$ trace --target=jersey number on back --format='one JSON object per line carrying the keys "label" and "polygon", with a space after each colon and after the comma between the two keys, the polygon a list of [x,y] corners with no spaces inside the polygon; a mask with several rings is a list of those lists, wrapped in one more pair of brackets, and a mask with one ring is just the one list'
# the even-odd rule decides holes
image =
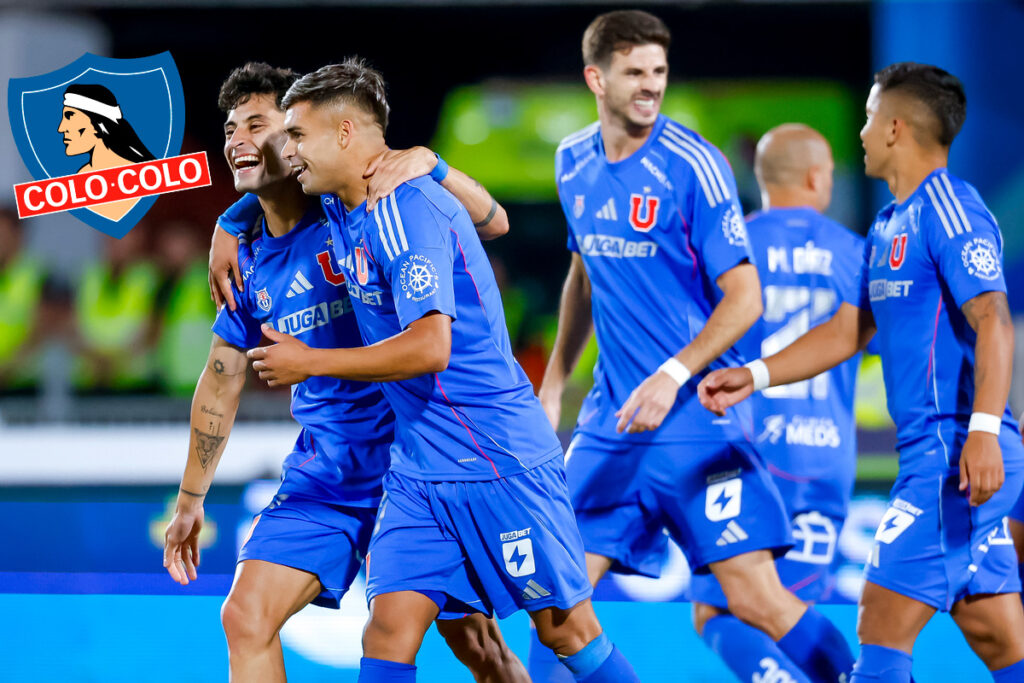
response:
{"label": "jersey number on back", "polygon": [[[832,289],[791,286],[767,286],[764,290],[764,321],[770,323],[786,322],[783,326],[762,341],[761,356],[766,357],[782,350],[808,331],[812,324],[816,324],[830,312],[834,306],[836,295]],[[763,390],[763,394],[768,398],[825,399],[828,394],[828,376],[827,371],[811,379]]]}

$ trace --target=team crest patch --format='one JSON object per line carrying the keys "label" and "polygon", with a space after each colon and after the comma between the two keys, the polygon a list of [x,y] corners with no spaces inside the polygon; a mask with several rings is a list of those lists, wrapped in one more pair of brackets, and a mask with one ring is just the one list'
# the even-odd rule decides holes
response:
{"label": "team crest patch", "polygon": [[416,302],[420,302],[436,293],[438,289],[438,273],[432,261],[425,256],[418,254],[410,254],[404,260],[399,271],[399,284],[406,297]]}
{"label": "team crest patch", "polygon": [[748,244],[746,228],[744,222],[734,207],[730,206],[723,215],[722,220],[722,229],[725,237],[730,245],[740,247],[744,247]]}
{"label": "team crest patch", "polygon": [[89,54],[56,71],[32,77],[11,79],[8,88],[8,113],[18,151],[35,181],[15,185],[16,204],[20,218],[66,211],[96,229],[116,238],[123,237],[150,209],[160,194],[208,186],[211,182],[205,152],[179,156],[184,132],[184,94],[178,70],[169,52],[138,59],[112,59]]}
{"label": "team crest patch", "polygon": [[967,242],[964,246],[961,253],[962,262],[968,273],[984,280],[995,280],[1000,276],[1001,272],[999,255],[995,247],[987,238],[977,237]]}
{"label": "team crest patch", "polygon": [[585,208],[585,195],[575,195],[575,199],[573,209],[573,213],[575,218],[580,218],[584,212]]}
{"label": "team crest patch", "polygon": [[270,311],[272,303],[272,300],[266,288],[256,291],[256,298],[259,308],[266,312]]}

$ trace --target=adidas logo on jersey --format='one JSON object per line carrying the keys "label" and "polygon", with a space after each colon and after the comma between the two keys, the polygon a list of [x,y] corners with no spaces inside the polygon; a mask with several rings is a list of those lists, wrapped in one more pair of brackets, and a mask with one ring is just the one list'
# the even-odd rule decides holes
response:
{"label": "adidas logo on jersey", "polygon": [[531,578],[527,583],[527,585],[523,592],[523,596],[524,600],[533,600],[552,595],[551,592],[544,588]]}
{"label": "adidas logo on jersey", "polygon": [[616,207],[613,199],[609,198],[607,202],[595,213],[596,218],[607,220],[618,220]]}
{"label": "adidas logo on jersey", "polygon": [[313,289],[313,285],[308,280],[300,270],[295,272],[296,273],[290,285],[286,298],[293,298],[294,296],[303,294]]}
{"label": "adidas logo on jersey", "polygon": [[719,547],[746,540],[749,535],[733,520],[731,520],[716,542]]}

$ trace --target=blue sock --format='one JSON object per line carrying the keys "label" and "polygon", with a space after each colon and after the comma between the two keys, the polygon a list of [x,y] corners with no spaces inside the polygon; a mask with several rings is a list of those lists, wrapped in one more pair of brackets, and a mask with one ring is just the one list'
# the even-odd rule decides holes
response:
{"label": "blue sock", "polygon": [[[712,617],[705,623],[702,636],[704,641],[725,663],[728,667],[741,681],[762,680],[766,681],[783,680],[799,683],[810,683],[810,679],[783,653],[772,639],[762,631],[741,621],[731,614],[726,614]],[[781,676],[788,673],[788,677]]]}
{"label": "blue sock", "polygon": [[528,664],[528,672],[532,680],[547,683],[573,683],[574,679],[570,672],[562,663],[554,652],[540,642],[535,628],[531,626],[530,631],[530,646]]}
{"label": "blue sock", "polygon": [[602,631],[600,635],[575,654],[564,657],[559,657],[564,665],[572,674],[577,683],[639,683],[639,679],[632,667]]}
{"label": "blue sock", "polygon": [[860,656],[855,665],[850,683],[911,683],[912,656],[902,651],[877,645],[862,645]]}
{"label": "blue sock", "polygon": [[849,676],[854,664],[854,657],[845,638],[835,625],[812,607],[809,607],[795,626],[778,641],[778,646],[811,680],[826,683],[834,683]]}
{"label": "blue sock", "polygon": [[991,672],[994,683],[1011,683],[1024,681],[1024,659],[1010,666],[997,670]]}
{"label": "blue sock", "polygon": [[416,667],[412,665],[390,661],[363,657],[360,661],[360,670],[357,683],[414,683],[416,679]]}

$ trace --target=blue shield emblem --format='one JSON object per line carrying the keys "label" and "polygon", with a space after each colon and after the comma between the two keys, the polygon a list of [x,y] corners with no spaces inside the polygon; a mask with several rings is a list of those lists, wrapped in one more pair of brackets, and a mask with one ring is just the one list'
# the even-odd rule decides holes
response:
{"label": "blue shield emblem", "polygon": [[257,291],[256,296],[258,305],[264,312],[269,312],[271,308],[272,302],[271,298],[266,288]]}
{"label": "blue shield emblem", "polygon": [[[8,110],[13,134],[23,161],[36,181],[176,156],[180,152],[184,130],[184,95],[179,73],[170,52],[164,52],[153,56],[135,59],[112,59],[87,53],[71,64],[48,74],[10,80],[8,90]],[[114,237],[121,238],[140,221],[156,200],[156,196],[146,196],[71,210],[72,215],[94,228]]]}

